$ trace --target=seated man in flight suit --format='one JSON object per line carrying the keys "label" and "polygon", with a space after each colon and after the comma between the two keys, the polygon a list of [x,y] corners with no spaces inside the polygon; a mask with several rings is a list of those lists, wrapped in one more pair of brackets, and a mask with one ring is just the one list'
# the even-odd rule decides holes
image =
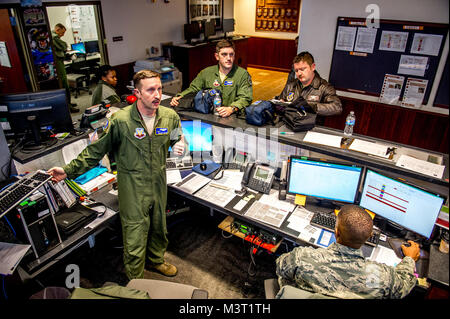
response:
{"label": "seated man in flight suit", "polygon": [[253,96],[252,80],[250,74],[244,69],[234,64],[235,54],[235,47],[232,41],[223,39],[219,41],[216,46],[215,57],[219,64],[203,69],[191,83],[188,88],[175,96],[171,101],[170,106],[178,106],[181,98],[190,93],[196,93],[201,90],[206,89],[220,89],[222,96],[222,107],[217,109],[220,117],[227,117],[234,113],[239,111],[251,104]]}

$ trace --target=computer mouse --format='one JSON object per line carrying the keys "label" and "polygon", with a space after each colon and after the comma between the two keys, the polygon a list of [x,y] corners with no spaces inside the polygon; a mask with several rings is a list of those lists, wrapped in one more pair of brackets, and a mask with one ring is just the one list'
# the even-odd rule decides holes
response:
{"label": "computer mouse", "polygon": [[200,164],[200,168],[203,172],[204,171],[207,169],[207,164],[203,163]]}

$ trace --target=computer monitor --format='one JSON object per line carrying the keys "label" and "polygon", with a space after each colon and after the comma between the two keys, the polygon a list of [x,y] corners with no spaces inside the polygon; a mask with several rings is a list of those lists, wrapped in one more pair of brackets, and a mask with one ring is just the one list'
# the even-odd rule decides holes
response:
{"label": "computer monitor", "polygon": [[204,36],[205,40],[207,40],[212,36],[216,34],[215,27],[215,20],[211,19],[210,21],[206,21],[204,24]]}
{"label": "computer monitor", "polygon": [[80,43],[75,43],[71,44],[71,47],[73,51],[78,51],[80,53],[86,54],[86,50],[85,46],[83,42],[78,42]]}
{"label": "computer monitor", "polygon": [[287,187],[288,194],[299,194],[314,197],[319,201],[319,204],[329,205],[333,202],[354,203],[357,198],[362,172],[362,167],[357,165],[339,163],[337,162],[331,162],[299,156],[290,156],[289,161]]}
{"label": "computer monitor", "polygon": [[184,34],[185,40],[189,43],[191,43],[191,40],[194,39],[199,38],[201,34],[201,30],[200,25],[198,22],[194,21],[194,22],[188,24],[184,24]]}
{"label": "computer monitor", "polygon": [[232,19],[223,19],[223,31],[226,37],[226,33],[228,32],[231,32],[235,30],[234,28],[235,24],[235,20],[231,18]]}
{"label": "computer monitor", "polygon": [[375,171],[368,169],[366,173],[359,205],[364,208],[422,236],[428,238],[430,237],[437,218],[445,199],[443,195],[433,193],[408,183],[385,176]]}
{"label": "computer monitor", "polygon": [[203,152],[208,152],[212,151],[212,139],[213,141],[212,132],[212,125],[207,123],[202,122],[198,120],[193,121],[191,120],[182,120],[181,124],[184,136],[189,148],[189,151],[194,152],[200,151]]}
{"label": "computer monitor", "polygon": [[88,41],[84,42],[85,48],[86,53],[89,54],[98,53],[99,51],[99,45],[97,40],[92,40],[94,41]]}
{"label": "computer monitor", "polygon": [[51,131],[56,133],[61,132],[70,132],[74,129],[67,101],[66,93],[65,89],[59,89],[46,91],[25,93],[17,94],[11,94],[0,96],[0,106],[6,106],[8,112],[7,117],[15,138],[22,137],[28,133],[33,133],[27,137],[33,137],[35,144],[39,144],[42,136],[41,132]]}

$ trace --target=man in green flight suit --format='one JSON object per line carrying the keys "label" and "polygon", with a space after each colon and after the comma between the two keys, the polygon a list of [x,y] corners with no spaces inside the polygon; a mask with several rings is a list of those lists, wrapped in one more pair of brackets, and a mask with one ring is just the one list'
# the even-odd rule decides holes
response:
{"label": "man in green flight suit", "polygon": [[71,96],[64,63],[64,60],[67,49],[67,43],[60,38],[64,36],[66,30],[65,26],[60,23],[55,25],[54,31],[52,31],[52,36],[55,58],[55,65],[57,73],[61,80],[62,85],[66,89],[66,93],[68,97],[69,102],[70,112],[75,113],[79,111],[75,104],[71,103]]}
{"label": "man in green flight suit", "polygon": [[180,123],[180,118],[174,110],[159,105],[161,100],[162,86],[159,73],[147,70],[141,70],[134,75],[133,79],[135,88],[134,93],[137,98],[135,103],[122,109],[113,115],[105,132],[98,140],[85,148],[78,157],[62,168],[58,167],[51,168],[48,172],[53,176],[52,181],[60,181],[66,178],[73,178],[96,166],[106,153],[112,152],[117,164],[117,172],[119,207],[123,235],[125,271],[129,279],[143,278],[146,259],[150,268],[154,269],[167,276],[175,276],[178,268],[164,261],[164,254],[168,245],[165,210],[167,199],[167,189],[165,164],[169,146],[172,146],[174,152],[178,155],[184,154],[184,140]]}
{"label": "man in green flight suit", "polygon": [[216,46],[215,57],[219,64],[203,69],[191,83],[188,88],[175,96],[171,101],[170,105],[175,107],[179,105],[179,100],[184,96],[190,93],[196,93],[201,90],[206,89],[220,89],[222,96],[222,106],[217,109],[219,116],[223,117],[227,117],[234,113],[239,111],[251,104],[253,96],[252,80],[250,74],[244,69],[234,64],[235,54],[235,47],[232,41],[223,39],[219,41]]}

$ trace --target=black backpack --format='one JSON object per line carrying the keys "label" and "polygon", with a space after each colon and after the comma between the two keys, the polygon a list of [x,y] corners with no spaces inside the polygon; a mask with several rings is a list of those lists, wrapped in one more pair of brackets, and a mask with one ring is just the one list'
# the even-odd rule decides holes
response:
{"label": "black backpack", "polygon": [[194,102],[194,110],[197,112],[205,114],[212,113],[213,113],[214,104],[213,101],[216,94],[217,93],[219,93],[219,96],[222,98],[220,90],[216,89],[203,89],[205,90],[201,90],[195,95]]}

